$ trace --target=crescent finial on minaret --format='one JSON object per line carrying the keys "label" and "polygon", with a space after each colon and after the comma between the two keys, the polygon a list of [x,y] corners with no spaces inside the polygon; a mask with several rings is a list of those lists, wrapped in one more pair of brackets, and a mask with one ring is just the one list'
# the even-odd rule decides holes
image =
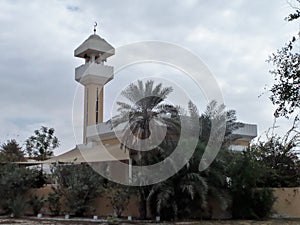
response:
{"label": "crescent finial on minaret", "polygon": [[96,33],[97,22],[95,22],[94,25],[94,31],[93,29],[95,35]]}

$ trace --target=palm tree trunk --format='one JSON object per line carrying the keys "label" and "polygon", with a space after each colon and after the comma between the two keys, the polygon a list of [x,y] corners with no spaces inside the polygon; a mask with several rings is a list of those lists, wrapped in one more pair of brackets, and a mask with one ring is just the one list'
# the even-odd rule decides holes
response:
{"label": "palm tree trunk", "polygon": [[[139,209],[140,219],[145,220],[147,216],[147,199],[145,191],[145,186],[140,186],[139,189],[139,198],[140,196],[139,203]],[[140,171],[141,169],[142,170],[143,160],[143,154],[144,152],[142,151],[144,148],[142,140],[140,143],[140,151],[138,151],[139,157],[139,161],[138,163],[140,167]],[[143,175],[142,171],[141,170],[141,175],[142,173]]]}

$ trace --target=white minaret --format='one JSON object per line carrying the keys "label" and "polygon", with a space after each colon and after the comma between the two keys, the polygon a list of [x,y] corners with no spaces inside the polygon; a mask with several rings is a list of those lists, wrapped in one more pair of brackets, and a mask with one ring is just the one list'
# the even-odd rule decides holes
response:
{"label": "white minaret", "polygon": [[103,95],[104,85],[108,82],[113,79],[113,67],[111,66],[104,65],[104,63],[108,57],[114,55],[115,49],[107,42],[102,38],[96,34],[96,30],[95,28],[97,24],[95,24],[94,33],[77,48],[74,52],[74,56],[85,59],[85,64],[80,66],[75,69],[75,80],[80,83],[84,86],[84,112],[83,143],[86,144],[87,142],[86,133],[87,127],[98,124],[103,122]]}

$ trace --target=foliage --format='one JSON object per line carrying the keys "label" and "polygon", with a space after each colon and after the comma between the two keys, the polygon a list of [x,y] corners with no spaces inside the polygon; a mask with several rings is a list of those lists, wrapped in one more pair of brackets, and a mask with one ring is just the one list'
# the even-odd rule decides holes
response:
{"label": "foliage", "polygon": [[119,220],[116,216],[111,216],[107,218],[107,221],[109,225],[114,225],[119,224],[120,221]]}
{"label": "foliage", "polygon": [[263,219],[269,217],[273,211],[273,205],[276,200],[275,196],[273,194],[273,190],[268,188],[262,188],[260,189],[252,189],[251,202],[251,208],[254,209],[254,215],[256,218],[257,219]]}
{"label": "foliage", "polygon": [[49,209],[50,211],[52,216],[56,216],[60,214],[61,209],[61,205],[60,200],[62,196],[62,195],[57,188],[52,187],[52,191],[48,194],[48,198],[47,198]]}
{"label": "foliage", "polygon": [[48,128],[44,126],[43,126],[38,130],[34,130],[34,135],[29,137],[26,141],[26,143],[25,141],[27,154],[37,160],[45,160],[52,156],[53,156],[53,150],[59,146],[59,142],[58,138],[54,135],[55,130],[52,128]]}
{"label": "foliage", "polygon": [[[226,211],[230,207],[232,202],[232,198],[230,194],[230,188],[227,181],[228,178],[226,172],[227,167],[229,161],[230,163],[231,157],[230,152],[226,149],[221,149],[219,153],[213,162],[208,169],[203,172],[204,174],[203,176],[206,178],[208,187],[207,198],[208,199],[215,202],[219,205],[222,210]],[[208,204],[206,208],[209,218],[212,218],[213,205]]]}
{"label": "foliage", "polygon": [[[233,154],[225,149],[238,137],[233,131],[244,125],[236,121],[236,112],[232,110],[225,111],[225,105],[218,105],[216,101],[211,101],[206,110],[200,117],[197,107],[190,101],[188,105],[189,114],[185,116],[199,119],[202,131],[199,135],[199,142],[192,157],[185,166],[172,177],[157,184],[143,187],[136,187],[136,193],[139,197],[140,204],[139,206],[141,219],[145,219],[147,199],[149,202],[152,215],[159,215],[162,219],[191,218],[202,216],[203,211],[207,217],[211,217],[211,206],[207,203],[208,199],[217,201],[225,211],[232,204],[235,217],[262,218],[269,214],[274,200],[272,192],[267,189],[256,189],[263,176],[261,168],[255,155],[250,150],[241,154]],[[172,89],[166,90],[164,94],[160,94],[161,84],[153,88],[154,81],[148,81],[144,84],[139,80],[137,85],[133,84],[121,93],[131,103],[118,102],[119,115],[115,116],[110,122],[113,127],[125,123],[121,148],[128,150],[135,165],[152,165],[165,159],[169,156],[177,145],[180,134],[180,109],[176,107],[164,104],[164,100]],[[149,153],[134,150],[130,147],[137,144],[139,139],[145,139],[151,137],[151,132],[149,128],[150,120],[159,124],[163,123],[167,125],[167,132],[163,141]],[[207,170],[199,172],[199,165],[212,132],[221,135],[224,130],[225,135],[221,149],[215,160]],[[189,138],[183,141],[183,149],[191,148]],[[225,130],[217,122],[226,120]],[[218,126],[213,132],[211,127],[213,122]],[[190,124],[192,133],[195,124]],[[183,151],[181,161],[185,156]],[[231,183],[227,182],[230,176]]]}
{"label": "foliage", "polygon": [[34,183],[32,185],[33,188],[39,188],[43,187],[46,183],[47,181],[47,177],[44,172],[44,171],[41,170],[37,171],[36,169],[36,175]]}
{"label": "foliage", "polygon": [[191,207],[194,203],[197,203],[199,207],[205,207],[206,205],[207,182],[198,172],[188,171],[188,168],[185,168],[171,178],[167,180],[154,185],[150,191],[149,198],[151,210],[154,215],[160,215],[162,219],[166,220],[175,219],[178,217],[180,218],[187,215],[190,211]]}
{"label": "foliage", "polygon": [[8,212],[11,213],[12,216],[16,218],[22,217],[25,213],[27,205],[27,203],[24,198],[24,196],[18,195],[17,194],[14,198],[9,200],[8,203]]}
{"label": "foliage", "polygon": [[[231,142],[238,138],[238,137],[233,134],[233,131],[243,126],[243,124],[238,122],[237,123],[236,111],[234,110],[225,110],[225,106],[224,104],[218,105],[218,103],[217,102],[213,100],[207,105],[206,109],[202,115],[200,115],[200,118],[201,134],[199,138],[199,141],[205,145],[207,145],[207,143],[211,134],[212,130],[211,129],[212,122],[213,120],[218,121],[222,121],[220,120],[224,119],[226,123],[224,138],[223,143],[223,147],[228,147]],[[217,129],[221,130],[221,128],[217,126]],[[219,133],[221,132],[217,130],[213,132],[217,132]]]}
{"label": "foliage", "polygon": [[[130,84],[129,87],[122,91],[121,94],[129,102],[117,102],[119,114],[113,117],[110,122],[113,127],[117,127],[121,124],[125,124],[125,127],[123,131],[122,141],[122,145],[121,147],[129,150],[132,158],[136,164],[142,164],[142,152],[133,150],[142,146],[136,146],[137,139],[145,139],[149,138],[151,134],[150,125],[150,121],[157,126],[162,123],[168,124],[167,118],[161,116],[169,113],[173,113],[174,109],[172,106],[164,104],[164,101],[168,95],[173,89],[170,87],[163,88],[161,83],[155,86],[153,80],[146,81],[145,85],[142,81],[138,80],[138,84]],[[138,154],[138,158],[134,156]],[[157,135],[156,132],[152,135]]]}
{"label": "foliage", "polygon": [[53,173],[57,180],[58,184],[57,191],[64,197],[65,201],[65,205],[68,212],[73,214],[76,216],[82,216],[94,210],[90,204],[92,200],[98,197],[103,188],[102,183],[103,179],[87,164],[71,164],[69,165],[55,165]]}
{"label": "foliage", "polygon": [[[235,111],[231,110],[227,112],[224,111],[224,106],[220,106],[214,101],[209,104],[205,113],[200,116],[196,106],[191,102],[189,102],[189,116],[199,118],[202,132],[199,137],[199,141],[192,157],[186,165],[177,173],[166,181],[153,185],[149,194],[150,208],[154,215],[161,215],[162,219],[187,218],[193,218],[201,216],[203,211],[211,211],[207,203],[208,198],[213,199],[219,203],[225,211],[230,204],[231,200],[228,187],[226,180],[226,175],[225,171],[227,166],[226,158],[228,153],[223,147],[219,154],[207,170],[200,172],[199,165],[209,138],[209,134],[211,130],[211,119],[218,119],[225,115],[226,125],[225,138],[224,142],[235,139],[231,136],[233,130],[239,128],[240,124],[236,122]],[[164,150],[162,155],[161,160],[168,156],[168,142],[161,146]],[[191,148],[187,138],[183,149]],[[210,214],[205,216],[211,217]]]}
{"label": "foliage", "polygon": [[13,164],[6,164],[0,166],[0,204],[2,208],[6,211],[10,211],[13,203],[17,208],[18,204],[18,198],[15,203],[14,200],[17,196],[21,198],[24,197],[25,193],[31,188],[35,187],[35,182],[38,175],[38,171],[31,169],[26,168]]}
{"label": "foliage", "polygon": [[[300,104],[300,93],[299,89],[300,81],[300,56],[299,51],[295,50],[296,45],[296,41],[300,40],[298,35],[298,37],[293,36],[291,40],[275,53],[272,54],[266,62],[273,63],[274,69],[269,72],[275,77],[275,82],[270,90],[272,94],[271,94],[270,98],[273,104],[277,106],[275,113],[274,112],[275,117],[284,116],[288,117],[292,113],[297,110],[299,110]],[[300,8],[296,8],[294,13],[290,14],[285,20],[290,21],[296,20],[300,18],[299,14]],[[298,4],[300,3],[300,0],[297,0]]]}
{"label": "foliage", "polygon": [[260,164],[264,166],[264,171],[266,171],[266,175],[263,179],[259,185],[265,187],[296,187],[300,186],[300,163],[299,159],[297,155],[296,147],[300,145],[300,134],[297,129],[299,121],[297,116],[292,127],[282,138],[278,136],[273,134],[270,138],[267,133],[267,141],[258,141],[258,143],[252,145],[252,149],[256,152],[256,155]]}
{"label": "foliage", "polygon": [[130,189],[128,186],[124,186],[116,183],[112,183],[110,182],[107,188],[108,192],[108,197],[110,201],[110,203],[114,210],[114,212],[117,217],[121,217],[123,212],[128,205],[129,204],[130,196]]}
{"label": "foliage", "polygon": [[231,182],[231,192],[233,200],[232,205],[232,214],[234,218],[245,219],[262,219],[268,216],[271,212],[273,204],[275,200],[273,193],[271,189],[264,188],[258,189],[257,184],[263,179],[265,171],[256,157],[254,152],[250,149],[241,153],[238,152],[234,153],[234,156],[229,168],[228,172],[230,176]]}
{"label": "foliage", "polygon": [[283,137],[279,137],[272,132],[271,138],[267,132],[266,141],[259,141],[242,153],[236,152],[233,156],[232,161],[228,168],[228,173],[231,180],[231,187],[233,199],[233,216],[236,218],[254,218],[259,219],[267,217],[271,212],[273,204],[275,200],[271,189],[267,188],[290,187],[295,187],[300,185],[300,165],[299,160],[295,151],[295,147],[300,145],[300,134],[297,129],[299,121],[298,117],[296,115],[292,128]]}
{"label": "foliage", "polygon": [[25,161],[24,152],[23,152],[21,147],[14,138],[13,140],[8,140],[7,143],[2,144],[0,147],[0,161],[3,162],[10,162]]}
{"label": "foliage", "polygon": [[[226,154],[225,150],[222,150],[215,160],[207,170],[200,172],[199,169],[199,164],[204,151],[204,146],[199,143],[192,157],[186,165],[177,173],[172,177],[165,181],[153,185],[148,198],[150,203],[150,208],[153,215],[160,215],[163,220],[167,220],[179,218],[182,219],[191,219],[203,217],[211,218],[211,207],[208,201],[208,199],[216,201],[220,206],[224,211],[230,206],[231,200],[229,189],[226,180],[226,175],[225,171],[227,166],[227,162],[225,159]],[[187,145],[184,147],[188,147],[188,143]]]}
{"label": "foliage", "polygon": [[30,195],[30,200],[28,202],[31,207],[33,211],[34,215],[36,215],[40,212],[44,205],[46,201],[47,200],[43,197],[45,196],[40,197],[36,195],[32,195],[31,197]]}
{"label": "foliage", "polygon": [[[205,208],[206,204],[208,189],[210,195],[218,199],[225,207],[227,195],[226,192],[225,175],[220,175],[221,170],[212,170],[206,173],[200,173],[198,169],[200,160],[211,132],[211,119],[219,120],[224,117],[226,121],[226,133],[225,131],[226,142],[232,141],[235,137],[231,136],[233,130],[241,126],[236,120],[235,110],[224,111],[225,105],[218,106],[216,101],[212,101],[208,106],[205,114],[199,118],[197,107],[191,102],[189,102],[189,116],[198,119],[202,125],[202,133],[200,137],[200,144],[197,153],[188,165],[167,181],[147,187],[140,187],[137,193],[140,199],[140,210],[141,218],[145,218],[146,198],[148,198],[151,203],[152,212],[168,219],[188,215],[192,208],[191,202],[198,203],[199,208]],[[134,163],[140,165],[153,164],[163,160],[173,151],[177,144],[178,138],[180,134],[179,108],[169,105],[164,104],[164,100],[172,90],[171,87],[162,89],[161,83],[153,88],[154,82],[149,80],[144,84],[139,80],[137,85],[133,84],[123,91],[122,95],[129,100],[130,104],[122,102],[118,102],[119,107],[118,110],[120,113],[110,121],[114,127],[127,122],[124,130],[123,141],[124,145],[122,147],[128,148],[131,157]],[[156,148],[151,151],[151,154],[143,152],[137,152],[129,148],[137,142],[136,138],[145,139],[150,137],[149,120],[157,122],[157,124],[163,123],[167,125],[167,132],[166,137],[162,143]],[[206,179],[214,176],[220,178],[218,184],[223,187],[219,189],[212,186],[208,188]],[[214,179],[208,179],[212,184]],[[196,124],[191,124],[191,133],[192,127]],[[186,140],[187,144],[190,141]]]}
{"label": "foliage", "polygon": [[261,142],[256,145],[257,153],[259,154],[259,158],[264,168],[268,173],[260,185],[268,187],[298,187],[300,184],[300,167],[299,160],[297,156],[290,148],[292,146],[284,146],[279,138],[274,137],[269,140],[265,142]]}
{"label": "foliage", "polygon": [[[122,96],[126,98],[127,102],[117,102],[119,115],[114,116],[109,122],[114,128],[122,124],[126,124],[123,132],[121,148],[128,150],[133,163],[133,165],[142,165],[149,162],[149,157],[152,157],[144,151],[138,151],[133,149],[145,148],[145,146],[141,146],[141,142],[137,140],[143,140],[148,138],[151,136],[150,121],[155,125],[156,130],[152,134],[154,138],[159,139],[160,129],[160,124],[166,124],[168,127],[172,125],[172,121],[169,120],[170,117],[176,116],[177,112],[176,108],[173,106],[165,104],[164,99],[174,90],[170,87],[163,88],[161,83],[154,86],[154,80],[149,80],[144,83],[138,79],[137,84],[131,83],[129,87],[122,91]],[[147,213],[147,196],[150,188],[141,186],[137,191],[140,199],[139,203],[140,218],[145,220]]]}

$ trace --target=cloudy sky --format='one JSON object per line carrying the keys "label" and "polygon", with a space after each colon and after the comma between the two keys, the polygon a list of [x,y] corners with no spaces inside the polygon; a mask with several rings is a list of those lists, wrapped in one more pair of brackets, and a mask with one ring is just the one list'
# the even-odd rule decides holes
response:
{"label": "cloudy sky", "polygon": [[[105,1],[77,0],[35,1],[1,0],[0,5],[0,72],[1,76],[0,89],[1,112],[0,117],[0,143],[15,137],[22,145],[26,138],[42,125],[55,128],[62,147],[55,151],[56,154],[66,151],[82,140],[75,140],[73,121],[73,101],[81,98],[81,87],[74,81],[74,68],[82,64],[82,60],[73,57],[73,52],[92,32],[94,21],[98,21],[97,33],[117,49],[125,45],[141,41],[153,40],[171,43],[189,50],[205,63],[215,78],[223,94],[224,101],[228,109],[236,109],[239,121],[258,124],[260,135],[272,125],[274,108],[268,99],[268,93],[259,97],[272,83],[272,77],[268,72],[270,66],[265,61],[269,55],[297,33],[299,24],[285,22],[283,18],[293,11],[286,0],[236,0],[224,1],[220,0],[210,1],[199,0],[175,1],[171,0],[159,1]],[[115,79],[107,85],[105,92],[105,117],[108,118],[110,114],[109,109],[115,96],[124,86],[123,80],[128,81],[148,75],[163,77],[177,72],[172,69],[156,66],[132,77],[120,73],[115,75]],[[281,131],[288,129],[288,121],[280,119],[279,123]],[[195,92],[185,86],[186,92]],[[198,101],[194,94],[193,101]],[[172,81],[172,75],[167,78]]]}

